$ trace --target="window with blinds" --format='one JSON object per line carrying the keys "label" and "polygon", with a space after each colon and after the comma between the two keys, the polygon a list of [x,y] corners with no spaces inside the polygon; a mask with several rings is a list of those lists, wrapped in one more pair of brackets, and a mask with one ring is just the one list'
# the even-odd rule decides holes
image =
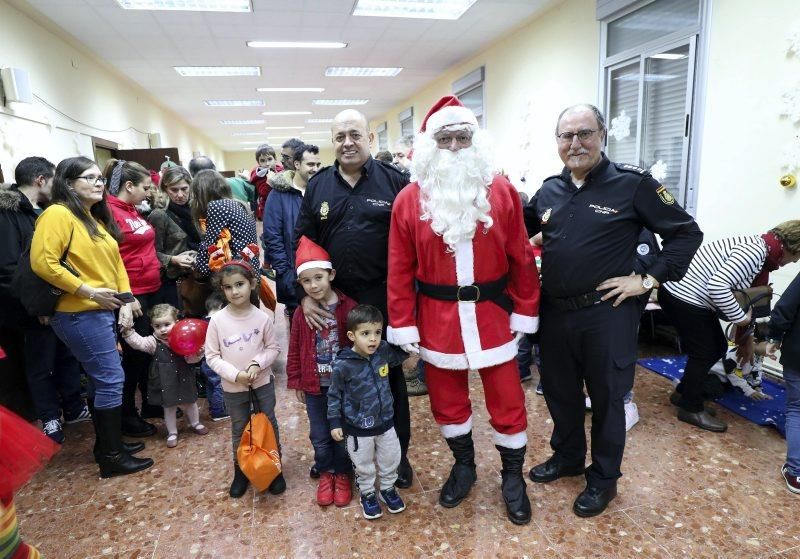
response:
{"label": "window with blinds", "polygon": [[604,21],[604,97],[608,131],[606,152],[611,160],[623,163],[631,163],[646,169],[665,186],[681,204],[689,209],[693,202],[688,195],[688,171],[691,133],[696,44],[700,31],[700,16],[701,0],[656,0],[635,4],[626,13]]}
{"label": "window with blinds", "polygon": [[388,133],[387,124],[388,123],[384,122],[376,128],[376,132],[378,148],[378,151],[384,151],[389,149],[388,144]]}
{"label": "window with blinds", "polygon": [[485,112],[484,91],[485,67],[480,67],[461,78],[452,84],[452,92],[463,104],[475,114],[478,123],[481,128],[485,128]]}

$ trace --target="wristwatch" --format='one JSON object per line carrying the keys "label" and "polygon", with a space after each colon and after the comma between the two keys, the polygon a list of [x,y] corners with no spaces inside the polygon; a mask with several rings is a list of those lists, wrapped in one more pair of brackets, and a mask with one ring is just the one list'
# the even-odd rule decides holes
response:
{"label": "wristwatch", "polygon": [[655,287],[655,283],[654,279],[646,274],[641,274],[642,280],[642,285],[645,289],[649,290],[654,288]]}

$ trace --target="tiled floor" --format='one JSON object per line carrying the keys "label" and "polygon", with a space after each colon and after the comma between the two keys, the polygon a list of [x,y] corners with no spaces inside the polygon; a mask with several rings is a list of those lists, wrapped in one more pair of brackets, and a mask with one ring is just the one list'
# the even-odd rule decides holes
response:
{"label": "tiled floor", "polygon": [[[282,496],[248,494],[240,500],[230,500],[229,422],[208,423],[212,433],[200,438],[183,430],[178,448],[166,449],[162,432],[148,440],[145,455],[154,457],[156,465],[144,473],[101,481],[91,458],[91,425],[67,426],[67,442],[51,464],[20,492],[17,499],[22,535],[50,558],[95,557],[221,558],[396,557],[607,557],[622,558],[691,557],[791,557],[800,558],[800,498],[787,492],[778,471],[783,459],[784,441],[774,430],[755,426],[721,409],[720,414],[731,426],[725,435],[710,434],[676,421],[668,399],[671,387],[667,380],[641,369],[637,370],[636,397],[642,420],[629,434],[619,494],[606,513],[594,519],[580,519],[571,512],[572,501],[582,488],[582,478],[567,478],[547,485],[529,484],[529,494],[534,508],[532,524],[519,528],[506,520],[500,493],[499,457],[492,445],[479,378],[471,378],[479,479],[469,498],[454,510],[437,505],[438,490],[450,468],[450,453],[430,415],[427,397],[412,398],[413,437],[410,455],[417,474],[411,489],[402,492],[408,510],[373,521],[364,520],[355,499],[350,507],[321,509],[314,502],[316,483],[307,476],[312,455],[304,409],[287,390],[282,361],[277,365],[278,415],[285,454],[284,467],[289,488]],[[528,383],[529,441],[526,469],[548,457],[551,423],[543,398],[534,394],[535,383]]]}

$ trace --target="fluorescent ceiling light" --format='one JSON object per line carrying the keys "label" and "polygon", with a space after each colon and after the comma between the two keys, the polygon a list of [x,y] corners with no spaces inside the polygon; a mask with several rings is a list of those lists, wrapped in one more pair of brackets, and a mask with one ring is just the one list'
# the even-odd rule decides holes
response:
{"label": "fluorescent ceiling light", "polygon": [[478,0],[358,0],[353,12],[353,16],[394,17],[455,20],[459,18]]}
{"label": "fluorescent ceiling light", "polygon": [[229,12],[252,12],[250,0],[115,0],[123,9],[136,10],[155,10],[188,11]]}
{"label": "fluorescent ceiling light", "polygon": [[239,143],[243,145],[259,145],[264,143],[265,142],[257,141],[243,141]]}
{"label": "fluorescent ceiling light", "polygon": [[244,76],[261,76],[261,69],[257,66],[176,66],[174,68],[177,73],[184,77],[221,77]]}
{"label": "fluorescent ceiling light", "polygon": [[265,138],[268,136],[263,132],[236,132],[231,135],[236,137],[243,136],[261,136]]}
{"label": "fluorescent ceiling light", "polygon": [[252,119],[248,120],[221,120],[220,123],[224,125],[251,125],[264,124],[267,122],[263,119]]}
{"label": "fluorescent ceiling light", "polygon": [[313,135],[326,134],[330,132],[328,131],[306,131],[308,132],[303,132],[302,135]]}
{"label": "fluorescent ceiling light", "polygon": [[321,42],[299,41],[248,41],[246,46],[253,48],[296,48],[307,49],[311,48],[332,49],[346,48],[348,43],[336,42]]}
{"label": "fluorescent ceiling light", "polygon": [[335,120],[332,118],[315,118],[313,119],[308,119],[307,118],[306,123],[311,124],[318,124],[331,123]]}
{"label": "fluorescent ceiling light", "polygon": [[326,89],[319,87],[264,87],[255,89],[259,92],[322,92]]}
{"label": "fluorescent ceiling light", "polygon": [[205,105],[212,107],[241,107],[264,106],[264,100],[204,100]]}
{"label": "fluorescent ceiling light", "polygon": [[662,53],[656,54],[651,56],[650,58],[658,59],[673,60],[678,60],[687,58],[688,55],[684,54],[676,53]]}
{"label": "fluorescent ceiling light", "polygon": [[312,104],[317,105],[339,106],[354,105],[362,105],[368,103],[369,99],[317,99],[312,101]]}
{"label": "fluorescent ceiling light", "polygon": [[281,116],[302,115],[307,115],[312,114],[311,111],[268,111],[266,112],[262,112],[262,115],[269,116]]}
{"label": "fluorescent ceiling light", "polygon": [[327,67],[325,73],[325,77],[393,77],[401,72],[404,68],[392,67]]}
{"label": "fluorescent ceiling light", "polygon": [[267,130],[280,130],[299,129],[303,129],[306,127],[302,126],[268,126],[264,128]]}

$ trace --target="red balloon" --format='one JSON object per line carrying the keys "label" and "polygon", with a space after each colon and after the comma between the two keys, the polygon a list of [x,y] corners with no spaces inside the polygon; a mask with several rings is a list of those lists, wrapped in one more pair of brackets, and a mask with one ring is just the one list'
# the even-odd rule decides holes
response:
{"label": "red balloon", "polygon": [[168,343],[170,348],[177,354],[183,356],[195,355],[204,347],[208,323],[200,319],[184,319],[177,322],[172,329],[168,337]]}

